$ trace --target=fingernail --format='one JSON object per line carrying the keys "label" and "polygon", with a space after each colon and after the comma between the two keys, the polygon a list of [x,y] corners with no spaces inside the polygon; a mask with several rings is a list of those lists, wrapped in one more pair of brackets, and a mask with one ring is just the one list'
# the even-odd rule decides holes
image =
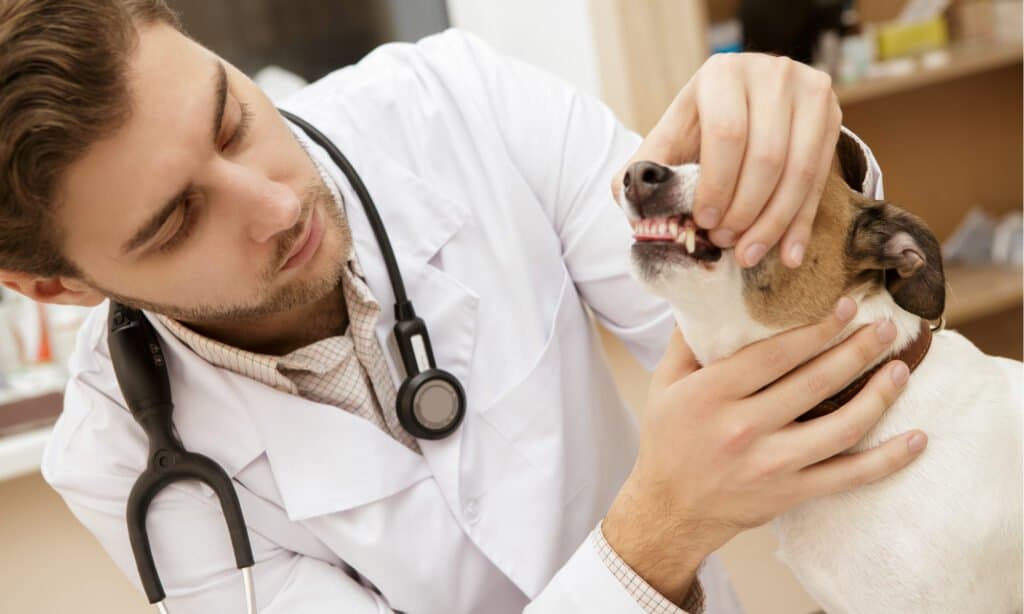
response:
{"label": "fingernail", "polygon": [[715,244],[720,246],[729,247],[734,244],[736,237],[735,233],[727,229],[724,228],[720,229],[716,229],[709,234]]}
{"label": "fingernail", "polygon": [[766,246],[760,243],[755,243],[747,248],[745,252],[745,256],[748,266],[753,266],[757,264],[765,254],[767,250]]}
{"label": "fingernail", "polygon": [[698,225],[706,229],[713,228],[718,222],[720,218],[720,211],[714,208],[706,208],[699,210],[695,218]]}
{"label": "fingernail", "polygon": [[790,249],[790,256],[792,263],[796,266],[802,264],[804,253],[805,247],[800,243],[794,243]]}
{"label": "fingernail", "polygon": [[915,433],[909,437],[907,441],[907,445],[909,450],[914,453],[920,452],[925,446],[927,442],[927,438],[921,433]]}
{"label": "fingernail", "polygon": [[891,321],[885,320],[887,321],[879,322],[876,326],[876,336],[880,342],[887,344],[894,340],[896,336],[896,329],[894,325]]}
{"label": "fingernail", "polygon": [[897,386],[903,386],[907,380],[909,375],[909,370],[907,365],[899,360],[891,369],[890,372],[891,381]]}
{"label": "fingernail", "polygon": [[856,311],[856,304],[854,300],[849,297],[843,296],[838,303],[835,312],[838,318],[842,321],[846,321],[853,317]]}

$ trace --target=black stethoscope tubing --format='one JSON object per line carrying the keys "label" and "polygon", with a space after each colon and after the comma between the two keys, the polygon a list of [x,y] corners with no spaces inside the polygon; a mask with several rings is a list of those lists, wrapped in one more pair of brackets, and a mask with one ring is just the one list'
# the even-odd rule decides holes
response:
{"label": "black stethoscope tubing", "polygon": [[[126,513],[127,528],[138,572],[149,602],[165,613],[165,593],[157,571],[146,526],[146,518],[150,504],[162,489],[175,482],[193,480],[207,484],[218,497],[228,529],[238,569],[242,571],[249,614],[256,612],[255,596],[251,572],[254,558],[238,496],[227,473],[212,459],[186,450],[174,429],[171,387],[165,359],[156,331],[143,312],[111,301],[108,319],[108,344],[116,378],[129,410],[145,432],[149,442],[149,461],[129,494]],[[300,127],[313,141],[325,149],[332,160],[342,171],[360,199],[383,256],[395,297],[395,336],[407,377],[398,390],[396,409],[402,426],[416,438],[440,439],[455,431],[465,415],[465,394],[458,380],[448,372],[436,368],[425,323],[416,316],[412,303],[408,300],[393,250],[374,202],[360,177],[348,160],[326,136],[303,119],[282,109],[283,116]]]}

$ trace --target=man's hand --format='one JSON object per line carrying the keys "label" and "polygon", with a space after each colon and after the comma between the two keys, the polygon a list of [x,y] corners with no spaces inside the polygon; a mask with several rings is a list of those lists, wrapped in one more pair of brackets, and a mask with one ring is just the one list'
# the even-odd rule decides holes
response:
{"label": "man's hand", "polygon": [[852,300],[845,297],[826,321],[789,331],[745,348],[728,358],[701,369],[677,329],[652,379],[649,398],[642,422],[639,456],[633,470],[605,518],[602,529],[610,545],[644,579],[670,599],[682,600],[700,562],[739,532],[764,523],[808,499],[845,490],[883,478],[912,461],[927,442],[923,433],[916,431],[895,437],[876,447],[853,454],[841,454],[859,441],[897,397],[908,378],[908,366],[897,360],[881,368],[855,398],[834,413],[799,424],[794,419],[838,391],[886,351],[897,332],[889,321],[863,327],[847,340],[809,361],[848,324],[857,308]]}
{"label": "man's hand", "polygon": [[[701,227],[714,230],[709,237],[720,247],[734,247],[740,266],[753,266],[777,243],[783,263],[794,268],[801,263],[839,135],[842,115],[828,75],[791,59],[760,54],[744,53],[713,55],[684,86],[630,161],[650,160],[669,166],[699,160],[702,166],[696,194],[695,220]],[[613,190],[617,195],[626,165],[613,182]]]}

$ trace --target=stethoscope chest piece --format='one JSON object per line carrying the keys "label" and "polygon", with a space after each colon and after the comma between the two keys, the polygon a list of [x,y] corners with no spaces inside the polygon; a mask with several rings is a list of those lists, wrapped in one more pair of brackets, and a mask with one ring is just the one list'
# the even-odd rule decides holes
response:
{"label": "stethoscope chest piece", "polygon": [[397,400],[397,411],[400,423],[413,436],[425,439],[442,439],[457,428],[461,422],[465,411],[465,395],[462,387],[455,377],[443,370],[433,368],[420,372],[405,380],[398,391]]}

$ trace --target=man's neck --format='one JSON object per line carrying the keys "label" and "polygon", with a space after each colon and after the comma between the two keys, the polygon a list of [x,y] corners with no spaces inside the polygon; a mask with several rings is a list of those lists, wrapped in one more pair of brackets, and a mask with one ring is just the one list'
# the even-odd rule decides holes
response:
{"label": "man's neck", "polygon": [[342,286],[340,282],[333,291],[318,301],[280,313],[254,318],[212,323],[186,323],[190,328],[209,338],[246,351],[276,356],[281,356],[326,338],[342,334],[346,330],[349,320]]}

